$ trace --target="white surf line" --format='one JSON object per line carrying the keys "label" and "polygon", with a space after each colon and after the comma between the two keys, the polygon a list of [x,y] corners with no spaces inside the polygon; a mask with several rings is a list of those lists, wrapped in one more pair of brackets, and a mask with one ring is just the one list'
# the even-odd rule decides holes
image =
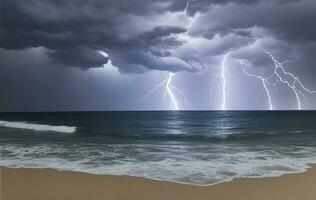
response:
{"label": "white surf line", "polygon": [[67,133],[73,133],[76,131],[76,127],[72,126],[57,126],[51,125],[39,124],[24,122],[5,121],[0,121],[0,127],[14,128],[21,129],[31,130],[38,131],[49,131]]}

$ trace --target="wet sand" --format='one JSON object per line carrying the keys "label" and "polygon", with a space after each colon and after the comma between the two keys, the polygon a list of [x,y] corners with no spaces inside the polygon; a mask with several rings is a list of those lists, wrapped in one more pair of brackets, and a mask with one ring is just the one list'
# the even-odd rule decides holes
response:
{"label": "wet sand", "polygon": [[290,174],[279,177],[267,178],[250,178],[236,179],[227,183],[222,183],[211,186],[193,186],[175,183],[124,176],[107,176],[73,172],[64,172],[48,169],[12,169],[0,167],[0,200],[72,200],[102,200],[174,200],[249,200],[316,200],[316,164],[306,172],[297,174]]}

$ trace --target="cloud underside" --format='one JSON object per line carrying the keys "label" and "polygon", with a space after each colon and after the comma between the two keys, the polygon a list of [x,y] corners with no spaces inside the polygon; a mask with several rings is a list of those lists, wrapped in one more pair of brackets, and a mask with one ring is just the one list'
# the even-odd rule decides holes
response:
{"label": "cloud underside", "polygon": [[[152,70],[197,72],[211,65],[217,64],[216,57],[220,56],[229,51],[233,52],[232,56],[238,59],[246,59],[254,65],[259,67],[267,65],[267,59],[262,56],[262,50],[267,49],[275,52],[284,57],[291,55],[298,56],[304,52],[307,60],[315,62],[316,42],[316,3],[312,0],[211,0],[196,0],[190,2],[186,13],[183,11],[188,1],[178,0],[148,0],[96,0],[92,1],[78,0],[59,1],[55,0],[2,0],[2,25],[0,46],[5,49],[21,50],[36,47],[43,47],[50,60],[54,65],[58,65],[86,69],[94,67],[101,67],[109,61],[123,72],[128,73],[138,73]],[[107,52],[108,57],[99,52]]]}

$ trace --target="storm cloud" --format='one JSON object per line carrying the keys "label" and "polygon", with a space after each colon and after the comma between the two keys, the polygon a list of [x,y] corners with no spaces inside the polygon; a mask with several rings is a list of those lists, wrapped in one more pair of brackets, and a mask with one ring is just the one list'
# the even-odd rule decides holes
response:
{"label": "storm cloud", "polygon": [[[85,68],[101,66],[107,62],[108,58],[101,59],[99,55],[99,51],[106,51],[109,55],[114,54],[113,60],[113,64],[120,63],[128,63],[125,59],[127,53],[132,51],[138,61],[136,61],[136,65],[143,65],[142,60],[145,54],[149,61],[151,56],[157,59],[170,56],[167,50],[175,46],[180,45],[181,42],[171,36],[184,32],[184,28],[176,26],[165,25],[162,23],[151,23],[155,19],[149,20],[146,19],[148,15],[162,12],[157,7],[164,2],[152,1],[104,1],[100,0],[96,1],[80,1],[76,0],[66,1],[46,1],[32,0],[27,2],[19,0],[4,0],[2,6],[2,35],[1,46],[6,49],[24,49],[32,47],[45,47],[48,51],[52,61],[68,66],[76,66],[81,68]],[[151,64],[148,62],[148,68],[155,63]]]}
{"label": "storm cloud", "polygon": [[[26,49],[32,47],[45,47],[52,62],[62,65],[82,68],[101,67],[110,59],[113,65],[125,72],[144,72],[149,70],[186,71],[195,72],[200,70],[212,61],[201,59],[200,55],[192,59],[192,55],[201,54],[194,51],[181,51],[189,41],[180,36],[187,32],[191,37],[208,39],[210,43],[216,40],[216,47],[210,46],[212,52],[217,51],[211,57],[229,50],[236,50],[241,47],[247,47],[250,43],[266,37],[272,37],[278,40],[288,42],[287,46],[295,48],[301,47],[316,40],[315,22],[316,16],[316,4],[311,0],[274,1],[250,0],[227,0],[223,1],[215,0],[211,1],[195,0],[190,1],[186,14],[194,18],[190,29],[187,23],[180,22],[184,17],[184,10],[188,1],[178,0],[170,1],[166,0],[162,1],[122,0],[117,1],[111,0],[96,0],[92,1],[74,0],[65,1],[49,0],[32,0],[28,1],[18,0],[3,0],[2,7],[1,47],[8,49]],[[227,37],[233,38],[234,44],[225,45]],[[99,51],[105,51],[110,57],[102,57]]]}

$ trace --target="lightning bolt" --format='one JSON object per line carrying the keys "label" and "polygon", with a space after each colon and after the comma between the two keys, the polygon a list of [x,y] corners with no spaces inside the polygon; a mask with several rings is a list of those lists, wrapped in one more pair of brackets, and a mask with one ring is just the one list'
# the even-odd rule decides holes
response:
{"label": "lightning bolt", "polygon": [[174,92],[175,91],[182,95],[184,100],[185,104],[187,104],[187,98],[184,92],[178,88],[173,85],[172,82],[175,75],[174,73],[169,73],[169,74],[168,78],[159,83],[153,88],[147,92],[146,96],[141,99],[142,100],[146,100],[155,92],[160,88],[164,86],[165,88],[165,92],[163,96],[163,98],[167,95],[168,95],[174,110],[179,110],[179,104],[175,95]]}
{"label": "lightning bolt", "polygon": [[[292,61],[285,60],[287,61],[280,62],[274,58],[274,57],[270,52],[266,51],[265,52],[266,54],[270,56],[270,57],[274,63],[274,71],[273,75],[275,75],[278,79],[292,90],[296,98],[298,111],[299,110],[301,110],[301,102],[300,95],[304,97],[305,98],[307,98],[304,93],[315,94],[316,92],[305,87],[302,83],[298,77],[291,73],[286,71],[284,68],[284,64]],[[292,81],[287,80],[281,75],[286,75],[292,78]],[[280,70],[283,74],[279,73]]]}
{"label": "lightning bolt", "polygon": [[155,86],[155,87],[148,91],[148,92],[145,97],[141,98],[141,100],[147,100],[153,93],[164,85],[165,85],[168,80],[166,80],[168,79],[164,80]]}
{"label": "lightning bolt", "polygon": [[187,28],[187,32],[188,32],[192,25],[194,21],[195,17],[195,14],[193,17],[189,16],[188,12],[189,4],[193,1],[197,1],[195,0],[188,0],[185,7],[183,11],[183,14],[189,19],[189,23],[187,27],[185,28]]}
{"label": "lightning bolt", "polygon": [[190,0],[188,0],[185,7],[183,12],[184,14],[184,15],[188,16],[187,10],[188,10],[190,2],[192,1]]}
{"label": "lightning bolt", "polygon": [[168,94],[170,98],[175,110],[179,110],[178,102],[177,101],[174,94],[173,95],[172,89],[174,86],[172,84],[172,80],[174,76],[174,74],[172,73],[170,73],[168,79],[167,78],[166,89]]}
{"label": "lightning bolt", "polygon": [[228,55],[229,57],[230,52],[226,53],[228,54],[225,54],[221,64],[221,71],[220,75],[222,80],[222,105],[221,109],[224,110],[226,110],[226,79],[225,72],[226,70],[225,65]]}
{"label": "lightning bolt", "polygon": [[267,96],[267,98],[269,106],[269,110],[273,110],[273,106],[271,98],[271,95],[267,85],[270,85],[275,87],[276,85],[276,83],[272,83],[269,81],[267,80],[270,78],[265,78],[262,76],[255,75],[250,73],[247,71],[246,70],[246,69],[242,67],[242,71],[248,76],[255,78],[261,81],[262,83],[263,88]]}

